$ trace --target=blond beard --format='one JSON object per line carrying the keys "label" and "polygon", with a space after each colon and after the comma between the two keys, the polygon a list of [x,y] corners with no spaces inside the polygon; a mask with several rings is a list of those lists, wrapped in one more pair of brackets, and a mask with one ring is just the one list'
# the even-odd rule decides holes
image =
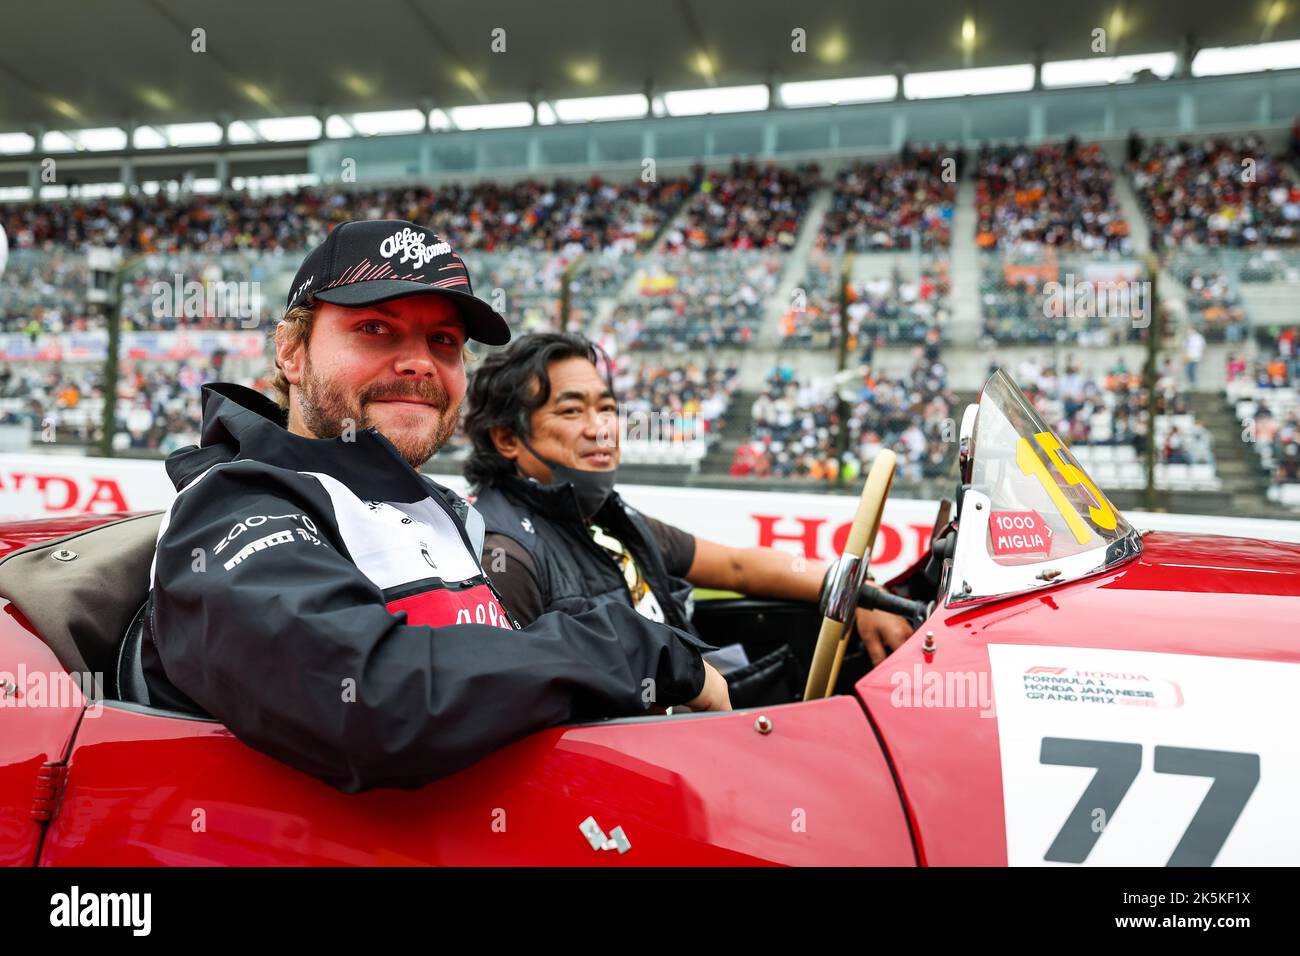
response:
{"label": "blond beard", "polygon": [[305,356],[301,383],[295,390],[299,410],[304,425],[316,438],[331,439],[341,436],[351,422],[354,431],[369,428],[374,424],[364,410],[367,402],[376,398],[411,397],[431,402],[439,413],[438,421],[423,438],[384,435],[411,466],[417,470],[435,454],[453,434],[458,423],[460,403],[452,407],[448,394],[436,378],[427,380],[427,388],[381,387],[363,390],[359,395],[349,394],[331,382],[315,375],[309,356]]}

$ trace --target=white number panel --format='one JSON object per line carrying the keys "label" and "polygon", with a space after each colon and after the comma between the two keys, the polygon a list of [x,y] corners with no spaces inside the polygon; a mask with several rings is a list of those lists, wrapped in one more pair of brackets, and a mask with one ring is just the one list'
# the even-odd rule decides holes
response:
{"label": "white number panel", "polygon": [[1299,865],[1300,854],[1300,664],[1146,652],[1025,645],[989,645],[999,733],[1008,859],[1010,865]]}

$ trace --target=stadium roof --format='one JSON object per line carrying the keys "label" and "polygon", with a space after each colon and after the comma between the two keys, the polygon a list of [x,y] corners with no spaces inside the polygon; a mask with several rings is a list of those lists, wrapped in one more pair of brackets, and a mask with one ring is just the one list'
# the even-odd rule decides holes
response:
{"label": "stadium roof", "polygon": [[[218,118],[239,119],[489,103],[635,92],[872,75],[1091,57],[1095,28],[1108,29],[1108,55],[1186,50],[1190,35],[1198,46],[1224,46],[1300,38],[1300,2],[1264,0],[1246,7],[1207,0],[1077,0],[1071,3],[1000,0],[926,0],[916,3],[859,0],[669,0],[539,0],[507,4],[480,0],[324,0],[292,4],[253,0],[121,0],[91,3],[50,0],[0,6],[0,131],[178,123]],[[807,53],[792,53],[791,30],[806,30]],[[204,29],[205,52],[192,52],[194,29]],[[504,28],[505,51],[492,51],[495,28]]]}

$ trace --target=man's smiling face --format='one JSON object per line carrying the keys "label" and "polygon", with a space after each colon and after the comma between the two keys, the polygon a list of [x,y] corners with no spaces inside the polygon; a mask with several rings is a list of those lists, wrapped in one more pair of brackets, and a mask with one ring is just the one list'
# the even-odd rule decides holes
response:
{"label": "man's smiling face", "polygon": [[306,340],[291,348],[279,343],[279,359],[291,388],[288,427],[292,433],[317,438],[336,438],[351,425],[357,430],[375,426],[415,469],[421,466],[454,434],[466,388],[464,323],[456,306],[446,298],[433,295],[417,295],[367,306],[349,307],[319,302]]}

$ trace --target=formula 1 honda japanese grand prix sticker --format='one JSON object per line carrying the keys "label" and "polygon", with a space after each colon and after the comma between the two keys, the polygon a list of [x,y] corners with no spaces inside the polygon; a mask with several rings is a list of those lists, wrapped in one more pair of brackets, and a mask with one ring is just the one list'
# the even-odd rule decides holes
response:
{"label": "formula 1 honda japanese grand prix sticker", "polygon": [[1300,752],[1291,733],[1300,721],[1300,663],[1087,648],[989,644],[998,725],[1009,865],[1300,865],[1300,814],[1295,813],[1295,794],[1300,791]]}

